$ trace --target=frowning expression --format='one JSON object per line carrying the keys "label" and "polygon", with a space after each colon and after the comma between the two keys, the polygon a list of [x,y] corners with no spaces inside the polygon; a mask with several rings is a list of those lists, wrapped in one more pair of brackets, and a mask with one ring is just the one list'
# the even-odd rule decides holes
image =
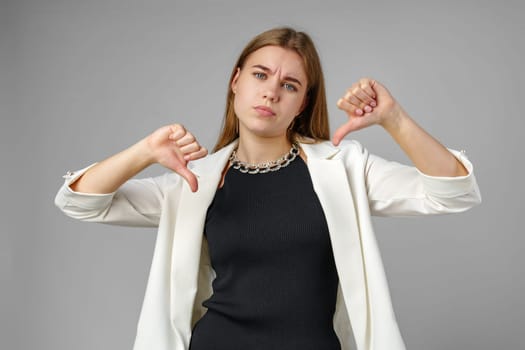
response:
{"label": "frowning expression", "polygon": [[305,97],[307,89],[307,79],[302,59],[295,51],[276,46],[265,46],[250,54],[246,60],[242,68],[238,68],[237,72],[232,81],[231,87],[235,95],[234,102],[235,113],[239,119],[239,136],[255,135],[261,137],[285,137],[287,128],[295,117],[301,112],[305,105]]}

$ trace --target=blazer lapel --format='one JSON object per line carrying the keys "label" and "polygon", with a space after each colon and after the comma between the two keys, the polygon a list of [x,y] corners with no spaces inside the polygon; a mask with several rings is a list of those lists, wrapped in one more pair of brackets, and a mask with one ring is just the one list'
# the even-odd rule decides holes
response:
{"label": "blazer lapel", "polygon": [[341,288],[358,349],[366,349],[368,313],[367,293],[359,226],[354,200],[347,176],[347,172],[341,159],[334,158],[339,150],[326,143],[314,145],[305,144],[301,145],[307,156],[307,162],[314,189],[319,199],[327,221],[336,265],[340,281]]}
{"label": "blazer lapel", "polygon": [[171,265],[170,314],[173,325],[175,331],[181,331],[176,336],[187,348],[191,333],[190,324],[195,296],[197,291],[199,265],[205,220],[207,210],[213,199],[225,165],[236,143],[232,143],[221,150],[197,162],[192,170],[198,178],[198,192],[192,193],[188,185],[184,183],[173,229],[174,233],[172,249]]}

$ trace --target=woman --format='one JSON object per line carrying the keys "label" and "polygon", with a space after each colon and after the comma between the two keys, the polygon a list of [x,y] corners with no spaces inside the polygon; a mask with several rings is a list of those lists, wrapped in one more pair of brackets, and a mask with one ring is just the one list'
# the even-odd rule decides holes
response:
{"label": "woman", "polygon": [[[234,67],[229,84],[224,125],[214,152],[210,156],[188,130],[177,124],[162,127],[125,151],[80,171],[67,174],[65,183],[57,195],[56,203],[67,215],[84,220],[138,226],[159,226],[159,231],[134,348],[171,350],[234,349],[405,349],[393,312],[384,271],[372,227],[371,215],[389,216],[461,212],[480,202],[480,196],[470,163],[462,152],[447,149],[418,126],[379,82],[365,77],[352,85],[336,104],[348,115],[348,121],[336,131],[330,144],[324,81],[318,55],[309,36],[289,28],[276,28],[258,35],[244,49]],[[341,141],[349,132],[376,124],[382,126],[409,156],[415,167],[386,161],[369,153],[357,142]],[[130,180],[134,175],[155,162],[175,172],[157,178]]]}

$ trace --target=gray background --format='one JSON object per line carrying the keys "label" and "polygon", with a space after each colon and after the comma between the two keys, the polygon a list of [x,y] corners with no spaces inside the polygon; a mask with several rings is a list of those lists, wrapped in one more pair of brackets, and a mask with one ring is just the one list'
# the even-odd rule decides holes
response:
{"label": "gray background", "polygon": [[[332,130],[345,119],[334,103],[356,79],[368,75],[383,82],[416,120],[449,147],[466,150],[474,165],[485,202],[467,213],[451,216],[375,220],[399,324],[409,349],[523,349],[524,284],[522,271],[524,238],[519,215],[523,209],[522,154],[524,82],[524,4],[517,1],[334,1],[190,1],[69,0],[14,0],[0,3],[1,212],[0,261],[0,349],[131,349],[153,250],[155,230],[115,227],[77,222],[63,216],[52,203],[65,171],[77,169],[123,149],[162,125],[180,121],[195,133],[205,146],[213,147],[222,117],[228,76],[237,55],[249,38],[270,27],[287,24],[309,32],[317,44],[325,69]],[[385,132],[377,127],[352,134],[375,154],[404,162],[408,161]],[[151,168],[144,175],[159,174],[163,169]]]}

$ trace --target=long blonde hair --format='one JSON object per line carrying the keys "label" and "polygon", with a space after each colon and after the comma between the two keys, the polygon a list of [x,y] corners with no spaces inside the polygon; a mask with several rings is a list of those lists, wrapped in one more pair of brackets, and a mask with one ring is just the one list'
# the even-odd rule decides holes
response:
{"label": "long blonde hair", "polygon": [[229,80],[225,111],[222,129],[214,149],[216,151],[229,144],[238,137],[237,117],[234,110],[234,95],[231,89],[231,84],[238,68],[242,69],[245,62],[249,55],[262,47],[271,45],[293,50],[303,59],[303,63],[308,83],[306,95],[306,105],[300,116],[294,119],[288,132],[288,138],[303,137],[311,138],[316,141],[329,139],[329,125],[324,78],[319,56],[311,38],[306,33],[297,31],[288,27],[279,27],[263,32],[252,39],[246,46],[240,55],[233,69]]}

